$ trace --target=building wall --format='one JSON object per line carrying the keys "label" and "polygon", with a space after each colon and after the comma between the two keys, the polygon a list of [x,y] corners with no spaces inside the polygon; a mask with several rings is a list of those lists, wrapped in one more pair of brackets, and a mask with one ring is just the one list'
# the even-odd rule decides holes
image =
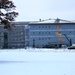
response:
{"label": "building wall", "polygon": [[25,46],[25,26],[17,25],[19,26],[15,25],[15,27],[13,27],[11,31],[8,31],[8,47],[10,48],[14,47],[13,48],[15,47],[16,48],[24,48]]}
{"label": "building wall", "polygon": [[[0,25],[0,48],[25,48],[28,44],[28,40],[27,36],[28,38],[27,31],[27,25],[28,23],[23,22],[25,23],[21,22],[15,22],[14,27],[13,25],[11,30],[9,30],[5,29],[4,26],[5,25]],[[7,38],[6,40],[6,36],[7,34]]]}
{"label": "building wall", "polygon": [[[75,23],[29,23],[31,24],[24,22],[15,22],[15,26],[12,27],[12,30],[8,31],[10,30],[4,29],[4,26],[2,25],[0,25],[0,48],[4,48],[6,44],[8,47],[9,48],[24,48],[28,46],[29,47],[43,47],[47,45],[55,44],[70,45],[70,43],[67,39],[68,37],[69,41],[71,39],[73,44],[75,44]],[[7,35],[7,40],[5,43],[5,34],[4,36],[5,32]],[[65,36],[66,34],[66,38]]]}
{"label": "building wall", "polygon": [[75,44],[75,38],[74,40],[75,36],[75,24],[73,23],[38,23],[34,24],[35,23],[31,24],[29,25],[30,27],[29,31],[30,29],[29,40],[30,44],[28,44],[32,47],[33,46],[38,47],[42,47],[49,44],[49,45],[53,43],[65,45],[70,45],[70,43],[67,39],[64,35],[65,34],[68,38],[69,39],[71,39],[73,44],[74,42]]}

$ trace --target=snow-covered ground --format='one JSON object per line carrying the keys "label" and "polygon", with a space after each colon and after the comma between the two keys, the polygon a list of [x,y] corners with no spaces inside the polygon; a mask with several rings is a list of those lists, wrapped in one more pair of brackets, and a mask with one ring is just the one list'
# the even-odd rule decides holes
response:
{"label": "snow-covered ground", "polygon": [[33,49],[29,48],[27,49],[15,49],[11,50],[13,49],[7,50],[9,49],[0,50],[0,75],[74,75],[75,73],[75,50],[61,49]]}

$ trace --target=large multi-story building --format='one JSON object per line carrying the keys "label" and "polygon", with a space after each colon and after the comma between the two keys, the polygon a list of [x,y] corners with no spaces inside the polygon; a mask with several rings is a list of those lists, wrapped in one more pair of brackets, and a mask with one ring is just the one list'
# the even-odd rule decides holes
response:
{"label": "large multi-story building", "polygon": [[63,23],[52,23],[36,22],[15,22],[13,28],[12,26],[12,30],[8,30],[3,26],[5,25],[0,25],[0,48],[18,48],[33,47],[51,47],[49,48],[54,47],[62,47],[62,45],[71,46],[73,44],[75,44],[75,23],[68,23],[70,22],[66,23],[65,22]]}
{"label": "large multi-story building", "polygon": [[32,23],[30,24],[29,25],[29,29],[30,27],[29,32],[29,46],[34,47],[62,47],[60,46],[65,45],[69,46],[73,44],[74,43],[75,45],[75,23]]}

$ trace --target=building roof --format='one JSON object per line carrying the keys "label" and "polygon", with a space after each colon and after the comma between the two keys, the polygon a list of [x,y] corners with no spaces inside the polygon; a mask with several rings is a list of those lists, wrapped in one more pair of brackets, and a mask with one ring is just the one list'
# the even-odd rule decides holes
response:
{"label": "building roof", "polygon": [[29,25],[62,25],[69,24],[67,25],[73,24],[74,26],[75,23],[67,23],[63,22],[65,23],[29,23]]}
{"label": "building roof", "polygon": [[[10,22],[13,23],[15,25],[27,25],[31,22]],[[2,25],[1,22],[0,25]]]}

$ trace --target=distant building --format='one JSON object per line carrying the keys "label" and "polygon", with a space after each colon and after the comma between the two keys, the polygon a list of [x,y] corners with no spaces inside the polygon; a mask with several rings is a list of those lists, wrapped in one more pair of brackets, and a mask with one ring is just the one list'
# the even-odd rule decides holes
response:
{"label": "distant building", "polygon": [[33,47],[40,47],[38,48],[43,47],[48,47],[50,48],[55,47],[53,48],[58,47],[62,47],[63,45],[70,46],[73,44],[75,44],[75,23],[50,23],[46,22],[48,23],[40,22],[41,23],[35,22],[14,22],[14,25],[16,25],[12,27],[12,31],[11,29],[10,31],[5,28],[4,25],[0,25],[0,48],[18,48]]}
{"label": "distant building", "polygon": [[75,45],[75,23],[32,23],[30,24],[29,25],[29,46],[32,47],[61,47],[63,45],[67,45],[68,46],[72,45],[73,42]]}

